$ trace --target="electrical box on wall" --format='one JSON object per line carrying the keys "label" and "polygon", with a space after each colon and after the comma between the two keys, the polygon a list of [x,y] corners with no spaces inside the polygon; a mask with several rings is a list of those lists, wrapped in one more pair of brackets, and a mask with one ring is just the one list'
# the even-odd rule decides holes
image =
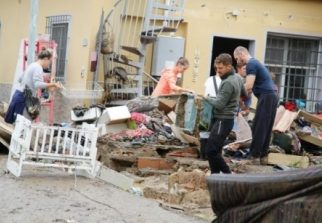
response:
{"label": "electrical box on wall", "polygon": [[180,37],[159,36],[154,44],[153,56],[152,67],[152,75],[155,76],[160,76],[160,73],[164,67],[173,67],[180,56],[181,58],[184,54],[184,38]]}

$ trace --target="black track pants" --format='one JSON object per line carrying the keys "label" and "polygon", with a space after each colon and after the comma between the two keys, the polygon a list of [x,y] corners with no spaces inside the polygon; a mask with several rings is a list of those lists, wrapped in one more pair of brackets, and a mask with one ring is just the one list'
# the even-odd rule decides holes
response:
{"label": "black track pants", "polygon": [[269,93],[267,94],[262,94],[258,99],[255,116],[252,128],[252,135],[253,139],[250,148],[251,155],[254,157],[263,157],[267,155],[267,151],[269,146],[272,129],[274,122],[276,114],[278,99],[276,93]]}
{"label": "black track pants", "polygon": [[206,154],[207,154],[210,167],[211,173],[218,173],[221,171],[224,173],[231,173],[231,172],[228,166],[225,162],[222,156],[222,148],[224,144],[226,138],[231,131],[233,127],[234,121],[233,119],[216,119],[212,128],[206,147]]}

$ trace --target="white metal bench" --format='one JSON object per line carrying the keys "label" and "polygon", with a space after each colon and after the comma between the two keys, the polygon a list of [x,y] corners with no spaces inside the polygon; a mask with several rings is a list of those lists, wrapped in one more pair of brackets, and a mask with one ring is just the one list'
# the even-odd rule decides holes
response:
{"label": "white metal bench", "polygon": [[97,128],[92,128],[90,127],[81,129],[50,126],[44,126],[37,124],[33,124],[28,120],[22,116],[18,115],[13,133],[11,138],[10,147],[7,164],[7,169],[13,174],[18,177],[21,175],[23,165],[30,165],[44,167],[52,167],[65,168],[76,171],[80,174],[95,177],[98,170],[98,162],[96,159],[97,150],[96,145],[98,132]]}

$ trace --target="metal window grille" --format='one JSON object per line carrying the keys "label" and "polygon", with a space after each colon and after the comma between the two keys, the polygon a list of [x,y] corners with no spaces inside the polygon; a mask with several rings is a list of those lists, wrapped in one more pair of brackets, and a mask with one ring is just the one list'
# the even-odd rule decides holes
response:
{"label": "metal window grille", "polygon": [[315,39],[281,36],[269,34],[267,38],[266,52],[265,59],[265,63],[270,72],[274,73],[276,77],[275,82],[278,88],[280,100],[285,101],[301,102],[306,105],[302,108],[310,112],[315,112],[315,105],[319,99],[319,94],[321,94],[322,74],[322,52],[319,52],[320,42],[319,40]]}
{"label": "metal window grille", "polygon": [[46,33],[50,35],[51,40],[54,40],[57,44],[57,67],[56,80],[64,82],[65,78],[66,78],[65,69],[67,62],[66,56],[68,39],[68,33],[69,27],[71,20],[71,16],[69,15],[60,15],[56,16],[52,16],[46,17]]}

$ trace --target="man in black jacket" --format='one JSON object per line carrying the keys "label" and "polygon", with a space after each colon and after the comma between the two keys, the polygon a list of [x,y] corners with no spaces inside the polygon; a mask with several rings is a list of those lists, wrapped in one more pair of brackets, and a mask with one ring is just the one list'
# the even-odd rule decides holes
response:
{"label": "man in black jacket", "polygon": [[246,94],[241,77],[235,74],[232,64],[232,57],[228,54],[223,53],[218,56],[215,60],[215,64],[217,72],[222,80],[217,97],[215,98],[206,98],[214,107],[214,115],[215,121],[210,134],[206,147],[206,153],[208,157],[211,173],[219,173],[220,171],[224,173],[231,173],[230,169],[224,160],[222,156],[222,149],[225,140],[228,135],[233,127],[234,121],[234,117],[237,113],[237,109],[239,102],[240,96]]}

